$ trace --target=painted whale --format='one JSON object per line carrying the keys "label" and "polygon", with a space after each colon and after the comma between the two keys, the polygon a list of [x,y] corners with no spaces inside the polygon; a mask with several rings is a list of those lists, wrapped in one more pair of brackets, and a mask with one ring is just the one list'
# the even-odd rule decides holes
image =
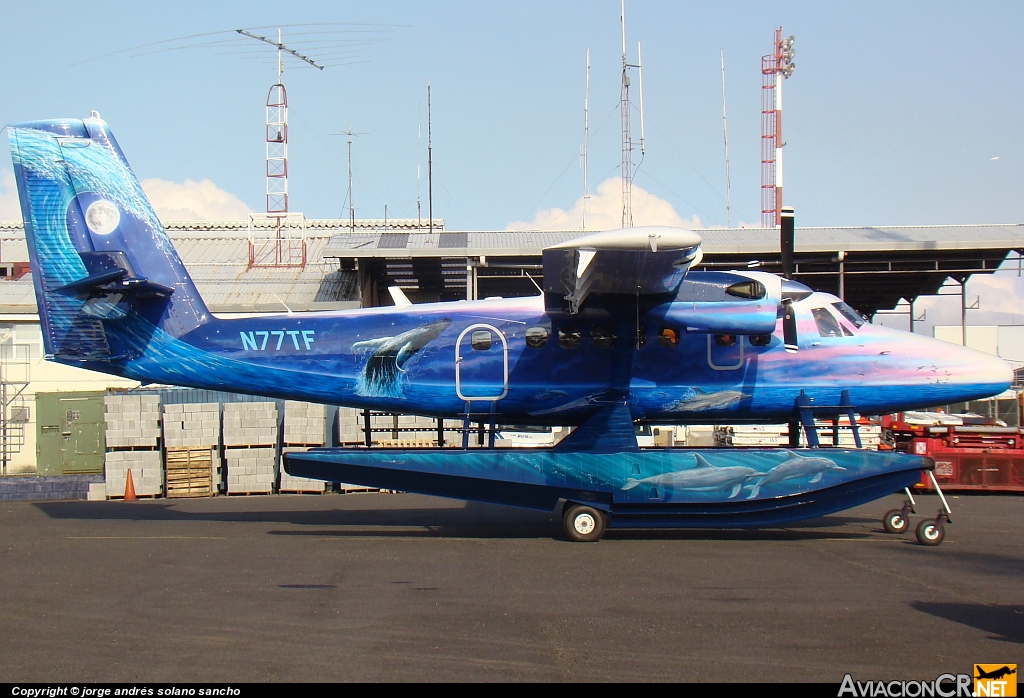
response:
{"label": "painted whale", "polygon": [[399,379],[404,366],[417,352],[439,336],[451,323],[451,319],[443,319],[393,336],[355,342],[352,346],[353,353],[371,351],[358,382],[358,394],[370,397],[402,397]]}
{"label": "painted whale", "polygon": [[816,456],[810,457],[801,455],[790,451],[786,451],[789,457],[787,460],[775,466],[761,477],[753,486],[747,499],[752,499],[758,496],[761,487],[767,484],[780,482],[784,480],[805,478],[810,477],[810,483],[819,483],[826,471],[843,471],[847,469],[839,466],[830,459]]}
{"label": "painted whale", "polygon": [[712,491],[732,488],[729,498],[735,498],[740,492],[744,484],[752,478],[764,474],[751,468],[743,466],[714,466],[699,454],[695,454],[696,464],[694,468],[657,475],[642,479],[629,478],[622,490],[629,490],[641,485],[659,486],[669,490]]}

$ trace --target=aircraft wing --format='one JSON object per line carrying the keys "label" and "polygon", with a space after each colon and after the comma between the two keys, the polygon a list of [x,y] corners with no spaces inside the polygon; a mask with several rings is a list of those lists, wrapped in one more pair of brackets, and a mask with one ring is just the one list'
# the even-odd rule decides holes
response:
{"label": "aircraft wing", "polygon": [[578,313],[590,293],[656,295],[676,292],[688,269],[701,260],[701,236],[690,230],[665,227],[638,227],[597,233],[547,248],[543,251],[544,291],[550,302],[562,307],[567,303],[570,313]]}

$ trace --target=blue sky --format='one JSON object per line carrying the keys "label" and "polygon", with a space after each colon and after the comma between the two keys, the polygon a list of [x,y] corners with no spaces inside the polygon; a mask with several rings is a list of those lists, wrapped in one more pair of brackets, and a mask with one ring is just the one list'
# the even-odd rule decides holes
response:
{"label": "blue sky", "polygon": [[[184,1],[172,3],[94,2],[84,6],[65,2],[6,3],[0,13],[3,27],[0,122],[101,113],[109,121],[140,178],[210,180],[258,211],[263,205],[263,100],[275,75],[273,63],[203,50],[157,52],[140,58],[123,53],[81,63],[118,49],[191,34],[252,26],[317,22],[396,24],[385,40],[364,48],[361,64],[284,73],[292,104],[291,134],[292,208],[315,218],[340,215],[345,191],[344,138],[332,135],[349,127],[362,133],[355,146],[357,216],[408,216],[415,215],[418,124],[426,122],[426,81],[433,81],[435,212],[453,228],[501,228],[550,208],[571,206],[583,189],[577,155],[582,138],[585,52],[592,49],[590,180],[618,176],[619,2],[377,2],[212,3]],[[759,220],[759,61],[779,24],[796,37],[796,72],[786,85],[786,201],[796,207],[799,225],[1013,222],[1024,219],[1022,126],[1024,5],[1017,3],[870,2],[824,3],[660,2],[633,0],[626,5],[630,51],[643,41],[647,153],[636,175],[636,184],[670,203],[684,220],[697,215],[705,225],[725,224],[719,49],[726,50],[734,222]],[[418,159],[425,164],[425,131]]]}

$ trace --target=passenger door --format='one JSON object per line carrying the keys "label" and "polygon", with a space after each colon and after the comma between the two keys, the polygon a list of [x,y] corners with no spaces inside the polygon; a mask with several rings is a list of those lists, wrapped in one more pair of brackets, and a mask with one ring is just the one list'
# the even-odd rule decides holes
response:
{"label": "passenger door", "polygon": [[478,323],[465,328],[459,335],[456,345],[455,368],[455,387],[459,399],[466,401],[499,401],[507,395],[509,368],[508,343],[503,333],[492,324]]}

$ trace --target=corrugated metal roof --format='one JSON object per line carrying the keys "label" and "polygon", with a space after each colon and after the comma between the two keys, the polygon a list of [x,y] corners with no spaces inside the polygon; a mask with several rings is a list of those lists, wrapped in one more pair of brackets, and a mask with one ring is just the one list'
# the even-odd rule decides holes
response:
{"label": "corrugated metal roof", "polygon": [[[227,224],[204,222],[190,222],[179,225],[166,222],[165,227],[209,308],[214,312],[280,312],[289,309],[296,311],[349,306],[354,286],[354,274],[341,272],[336,259],[325,259],[322,253],[334,228],[307,226],[305,267],[249,268],[249,239],[247,223],[232,222]],[[17,281],[0,281],[0,313],[36,313],[36,307],[31,274]],[[0,260],[7,262],[28,261],[28,255],[23,226],[20,222],[0,222]]]}
{"label": "corrugated metal roof", "polygon": [[[811,252],[911,250],[1010,249],[1024,247],[1024,224],[993,224],[989,225],[952,225],[918,226],[797,228],[795,238],[797,252]],[[408,243],[400,247],[389,246],[393,241],[380,245],[380,233],[350,232],[344,230],[333,235],[323,251],[325,257],[351,258],[364,257],[396,258],[406,256],[476,256],[481,255],[536,256],[546,247],[564,242],[583,235],[580,231],[469,231],[457,235],[465,235],[463,248],[450,245],[457,240],[456,233],[431,234],[421,231],[408,233]],[[697,230],[704,240],[703,247],[705,254],[764,254],[779,251],[779,235],[776,229],[742,228]]]}

